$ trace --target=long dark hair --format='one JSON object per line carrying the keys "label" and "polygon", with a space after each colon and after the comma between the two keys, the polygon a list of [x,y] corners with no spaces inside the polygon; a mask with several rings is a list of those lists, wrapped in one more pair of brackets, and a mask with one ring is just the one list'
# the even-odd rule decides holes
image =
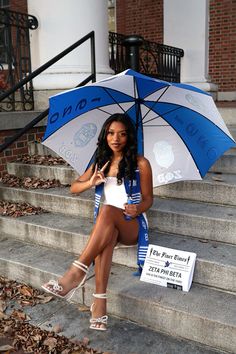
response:
{"label": "long dark hair", "polygon": [[[94,167],[97,163],[98,168],[101,168],[107,161],[111,162],[111,158],[113,153],[107,143],[107,134],[111,124],[114,122],[118,122],[122,123],[126,127],[127,133],[127,142],[123,151],[123,157],[118,166],[117,181],[118,184],[121,184],[123,178],[127,178],[131,180],[135,179],[135,171],[137,167],[137,147],[136,132],[133,123],[127,114],[115,113],[108,118],[104,123],[98,138],[98,146],[95,155]],[[110,167],[110,162],[105,171],[105,176],[108,172]]]}

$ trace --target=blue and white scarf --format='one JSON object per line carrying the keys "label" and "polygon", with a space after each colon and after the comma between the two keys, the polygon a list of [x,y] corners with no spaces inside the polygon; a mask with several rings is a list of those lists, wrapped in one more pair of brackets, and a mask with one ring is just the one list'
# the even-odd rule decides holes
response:
{"label": "blue and white scarf", "polygon": [[[148,231],[148,227],[147,222],[143,214],[137,216],[139,224],[138,244],[137,251],[137,257],[138,273],[134,275],[140,275],[142,271],[148,247],[149,242]],[[133,181],[124,178],[124,183],[127,196],[127,201],[130,196],[134,204],[139,204],[141,201],[140,177],[139,170],[136,170],[136,175]],[[99,211],[100,204],[104,189],[104,183],[103,183],[95,187],[95,195],[94,218],[94,222],[95,224]]]}

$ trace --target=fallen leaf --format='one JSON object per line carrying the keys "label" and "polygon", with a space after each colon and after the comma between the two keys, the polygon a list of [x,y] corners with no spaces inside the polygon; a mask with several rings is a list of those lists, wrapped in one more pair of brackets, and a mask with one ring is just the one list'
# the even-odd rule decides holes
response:
{"label": "fallen leaf", "polygon": [[3,345],[1,346],[0,347],[0,352],[12,351],[11,350],[15,348],[10,345]]}
{"label": "fallen leaf", "polygon": [[11,317],[12,317],[21,321],[25,321],[30,319],[31,318],[27,315],[21,310],[16,310],[16,309],[12,312]]}
{"label": "fallen leaf", "polygon": [[0,211],[3,210],[0,213],[1,215],[5,215],[13,217],[17,217],[25,215],[39,214],[44,212],[45,213],[46,211],[39,207],[35,207],[25,202],[21,203],[17,203],[9,201],[5,201],[1,200],[0,203]]}
{"label": "fallen leaf", "polygon": [[215,176],[210,177],[212,178],[212,180],[220,182],[223,182],[225,180],[223,178]]}
{"label": "fallen leaf", "polygon": [[62,351],[61,354],[67,354],[71,353],[71,350],[70,349],[66,349]]}
{"label": "fallen leaf", "polygon": [[40,300],[37,302],[45,304],[55,299],[54,298],[54,297],[50,295],[42,294],[44,295],[37,295],[37,299]]}
{"label": "fallen leaf", "polygon": [[[10,341],[0,343],[3,344],[8,344],[14,347],[14,352],[21,353],[40,353],[44,354],[49,353],[55,354],[57,353],[70,354],[73,352],[77,354],[83,354],[87,353],[92,354],[102,354],[102,352],[88,347],[89,339],[85,337],[82,342],[77,340],[73,342],[72,340],[56,333],[55,333],[63,328],[54,329],[55,332],[50,332],[34,326],[29,323],[29,317],[22,309],[14,308],[11,302],[11,307],[12,311],[11,315],[5,317],[0,320],[0,333],[5,335],[6,338],[10,338]],[[10,280],[4,277],[0,276],[0,297],[2,302],[9,306],[8,301],[12,299],[15,304],[16,302],[25,303],[30,302],[32,306],[45,300],[45,295],[41,294],[40,290],[33,288],[26,284],[22,284],[16,281]],[[4,350],[4,354],[11,353],[11,351]],[[50,300],[51,296],[47,296],[47,301]]]}
{"label": "fallen leaf", "polygon": [[32,337],[33,340],[37,342],[41,341],[42,340],[42,336],[40,334],[36,334],[36,335]]}
{"label": "fallen leaf", "polygon": [[23,286],[19,288],[19,292],[23,295],[31,297],[33,293],[32,288],[31,288],[27,286]]}
{"label": "fallen leaf", "polygon": [[32,305],[32,301],[30,300],[22,300],[18,302],[23,306],[28,306]]}
{"label": "fallen leaf", "polygon": [[0,300],[0,312],[5,312],[6,308],[6,304],[5,301]]}
{"label": "fallen leaf", "polygon": [[6,334],[11,335],[13,332],[12,328],[10,328],[12,327],[8,325],[4,327],[3,332]]}
{"label": "fallen leaf", "polygon": [[68,163],[60,157],[54,157],[50,155],[40,156],[42,155],[29,155],[25,154],[27,155],[23,155],[15,160],[18,162],[22,162],[28,164],[50,165],[68,165]]}
{"label": "fallen leaf", "polygon": [[81,304],[83,305],[78,304],[80,305],[77,305],[77,308],[79,312],[86,312],[90,311],[89,307],[86,307],[88,306]]}
{"label": "fallen leaf", "polygon": [[3,319],[7,318],[8,317],[4,312],[0,311],[0,320]]}
{"label": "fallen leaf", "polygon": [[82,340],[82,344],[85,346],[87,346],[88,345],[90,341],[88,337],[84,337]]}
{"label": "fallen leaf", "polygon": [[60,324],[56,324],[53,328],[52,331],[56,333],[59,333],[63,331],[61,330],[63,330],[61,325]]}
{"label": "fallen leaf", "polygon": [[44,345],[48,346],[48,349],[51,350],[55,348],[57,344],[57,339],[52,337],[48,337],[50,338],[45,339],[43,343]]}

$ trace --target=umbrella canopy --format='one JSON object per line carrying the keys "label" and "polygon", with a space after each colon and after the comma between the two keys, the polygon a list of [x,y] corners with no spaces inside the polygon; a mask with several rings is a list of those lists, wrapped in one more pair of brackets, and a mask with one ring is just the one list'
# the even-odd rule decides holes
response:
{"label": "umbrella canopy", "polygon": [[150,161],[153,172],[153,185],[157,186],[182,180],[197,180],[202,179],[209,169],[224,152],[235,145],[235,143],[218,111],[212,98],[209,94],[190,85],[171,83],[148,77],[131,70],[127,70],[119,74],[93,84],[61,93],[51,97],[47,128],[42,142],[62,157],[80,174],[85,171],[96,149],[97,138],[103,124],[108,117],[115,113],[127,113],[136,125],[138,144],[138,152],[143,155]]}

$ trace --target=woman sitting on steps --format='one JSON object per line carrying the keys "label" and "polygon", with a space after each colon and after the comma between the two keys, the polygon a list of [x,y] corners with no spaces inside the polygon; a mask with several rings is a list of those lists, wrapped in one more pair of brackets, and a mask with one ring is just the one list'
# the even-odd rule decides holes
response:
{"label": "woman sitting on steps", "polygon": [[[148,159],[137,155],[136,133],[132,122],[127,115],[116,113],[107,119],[102,128],[99,136],[94,164],[90,166],[88,170],[71,184],[71,192],[78,194],[95,186],[95,223],[86,246],[79,257],[58,281],[52,280],[42,286],[44,290],[62,298],[69,300],[77,289],[84,285],[90,264],[95,260],[95,283],[96,291],[93,295],[95,299],[91,307],[92,316],[90,320],[90,328],[97,330],[106,330],[108,315],[107,317],[106,301],[107,297],[106,293],[114,248],[118,242],[127,245],[135,245],[138,241],[138,264],[141,272],[148,246],[148,230],[146,217],[144,213],[151,207],[153,200],[152,171]],[[105,198],[103,206],[99,210],[100,200],[103,193]]]}

